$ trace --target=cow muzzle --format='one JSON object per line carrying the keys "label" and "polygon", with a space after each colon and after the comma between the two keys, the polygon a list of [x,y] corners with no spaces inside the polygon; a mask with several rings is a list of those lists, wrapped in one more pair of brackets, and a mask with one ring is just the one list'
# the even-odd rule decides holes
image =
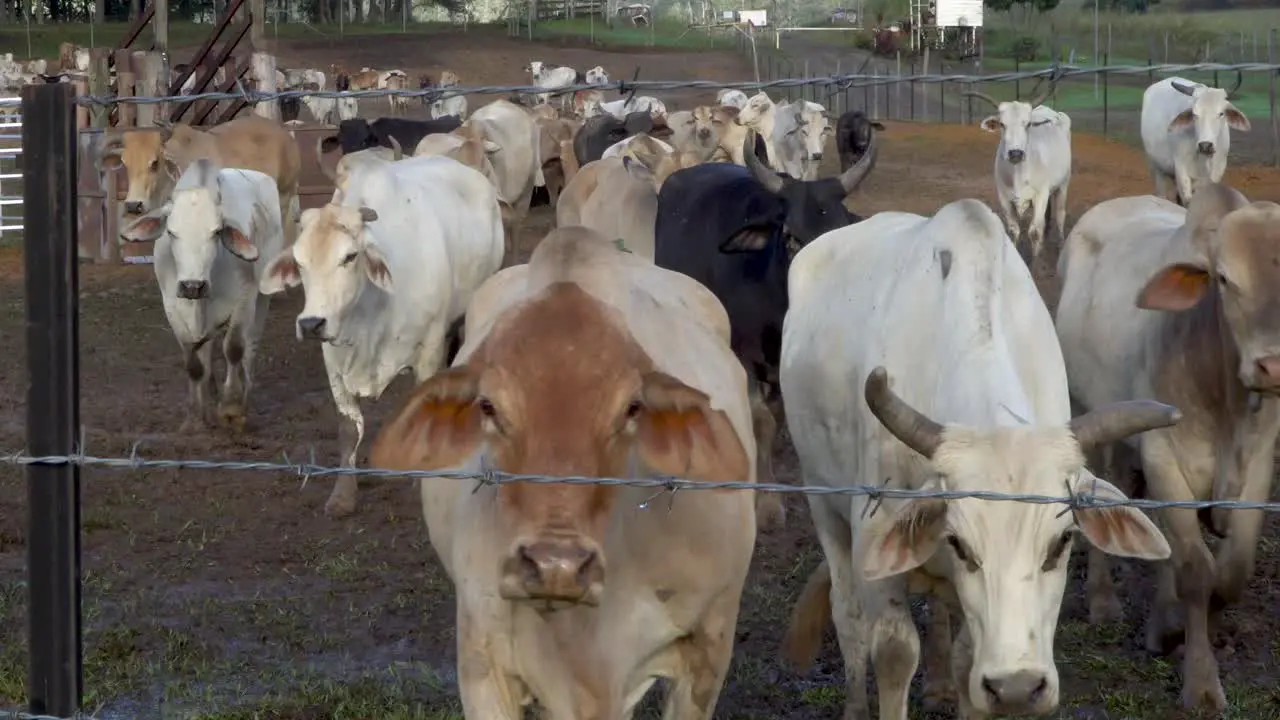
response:
{"label": "cow muzzle", "polygon": [[592,540],[575,534],[562,536],[543,536],[530,541],[518,542],[503,564],[500,591],[502,597],[509,600],[532,601],[553,610],[576,605],[598,606],[603,590],[605,567],[601,548]]}
{"label": "cow muzzle", "polygon": [[1052,711],[1054,702],[1050,692],[1049,678],[1045,673],[1032,670],[1023,670],[1003,675],[982,677],[982,688],[986,696],[988,706],[993,714],[1018,716],[1023,715],[1040,715]]}
{"label": "cow muzzle", "polygon": [[1012,164],[1018,164],[1024,161],[1025,157],[1025,152],[1022,150],[1009,150],[1007,153],[1007,160]]}
{"label": "cow muzzle", "polygon": [[1199,154],[1207,156],[1211,156],[1215,154],[1216,150],[1214,142],[1199,142],[1197,148]]}
{"label": "cow muzzle", "polygon": [[704,141],[709,140],[712,135],[711,130],[706,128],[702,128],[697,131],[697,136],[699,140]]}
{"label": "cow muzzle", "polygon": [[820,162],[823,158],[823,153],[819,152],[810,154],[810,160],[816,162]]}
{"label": "cow muzzle", "polygon": [[1252,377],[1242,378],[1246,386],[1251,390],[1262,394],[1271,395],[1280,394],[1280,355],[1270,355],[1256,358],[1252,364]]}
{"label": "cow muzzle", "polygon": [[139,215],[145,212],[144,202],[140,201],[126,201],[124,205],[126,214],[131,215]]}
{"label": "cow muzzle", "polygon": [[179,298],[191,300],[196,300],[205,298],[208,294],[208,282],[200,280],[183,280],[178,282],[176,291]]}
{"label": "cow muzzle", "polygon": [[326,339],[326,319],[322,317],[307,316],[298,318],[296,324],[299,339],[310,340],[322,340]]}

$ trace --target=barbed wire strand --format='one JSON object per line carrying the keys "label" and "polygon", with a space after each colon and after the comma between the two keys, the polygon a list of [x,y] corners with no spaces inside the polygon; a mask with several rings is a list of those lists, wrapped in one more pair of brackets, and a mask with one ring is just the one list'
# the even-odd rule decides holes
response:
{"label": "barbed wire strand", "polygon": [[1061,496],[976,490],[911,489],[859,484],[840,487],[792,485],[735,481],[700,481],[673,477],[617,478],[515,474],[491,469],[477,472],[463,470],[409,471],[331,466],[292,462],[286,456],[283,462],[265,461],[235,461],[200,459],[148,459],[141,457],[136,443],[130,457],[102,457],[83,454],[32,456],[22,453],[0,455],[0,464],[23,466],[42,465],[73,465],[121,470],[197,470],[280,474],[297,476],[305,482],[320,477],[351,477],[377,479],[449,480],[475,482],[477,486],[522,483],[541,485],[559,484],[638,487],[669,491],[697,490],[749,491],[822,496],[868,496],[878,500],[895,499],[933,498],[946,500],[975,499],[1036,504],[1060,504],[1075,509],[1116,507],[1194,509],[1260,510],[1267,512],[1280,512],[1280,502],[1262,502],[1235,500],[1160,501],[1151,499],[1106,497],[1087,492]]}
{"label": "barbed wire strand", "polygon": [[788,78],[759,82],[726,82],[703,80],[664,81],[624,80],[602,84],[580,84],[551,88],[529,85],[488,85],[468,87],[455,86],[412,89],[373,89],[348,91],[310,90],[290,90],[267,92],[253,90],[169,96],[107,96],[83,95],[76,98],[77,103],[90,106],[137,105],[172,103],[180,105],[203,101],[248,100],[252,103],[268,100],[300,99],[305,97],[366,99],[400,97],[434,100],[460,95],[479,94],[562,94],[590,90],[616,90],[621,94],[643,90],[654,91],[692,89],[717,90],[721,89],[762,90],[797,87],[838,85],[846,89],[913,83],[929,84],[948,83],[971,85],[1013,82],[1034,79],[1082,77],[1102,74],[1128,76],[1201,72],[1280,73],[1280,63],[1199,64],[1123,65],[1091,67],[1056,65],[1041,70],[980,75],[925,74],[905,76],[853,74],[837,74],[804,78]]}
{"label": "barbed wire strand", "polygon": [[0,708],[0,720],[97,720],[90,714],[81,712],[69,717],[64,717],[52,715],[46,715],[34,714],[18,711],[7,711]]}

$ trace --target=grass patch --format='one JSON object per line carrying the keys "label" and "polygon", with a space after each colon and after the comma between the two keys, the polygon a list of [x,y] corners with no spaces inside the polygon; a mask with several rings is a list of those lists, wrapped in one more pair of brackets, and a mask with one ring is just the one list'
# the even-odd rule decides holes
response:
{"label": "grass patch", "polygon": [[429,704],[407,698],[413,694],[413,688],[405,687],[403,682],[382,682],[375,678],[366,678],[355,682],[306,681],[287,697],[280,696],[268,698],[251,706],[219,712],[197,712],[191,716],[197,720],[347,720],[367,720],[371,718],[382,720],[463,720],[460,704],[451,701]]}
{"label": "grass patch", "polygon": [[738,41],[726,31],[714,31],[710,36],[703,30],[693,30],[679,22],[659,20],[650,28],[638,28],[627,23],[617,22],[611,29],[601,20],[588,17],[538,22],[534,29],[534,40],[563,40],[569,38],[581,38],[600,46],[627,47],[662,47],[695,50],[736,47]]}

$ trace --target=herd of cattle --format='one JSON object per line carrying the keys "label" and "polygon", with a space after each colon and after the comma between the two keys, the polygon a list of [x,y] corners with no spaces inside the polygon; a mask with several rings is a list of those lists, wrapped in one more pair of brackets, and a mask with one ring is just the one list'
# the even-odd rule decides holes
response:
{"label": "herd of cattle", "polygon": [[[381,468],[610,477],[676,476],[701,481],[774,482],[770,460],[782,408],[806,485],[1123,497],[1140,491],[1156,500],[1268,499],[1280,404],[1280,205],[1250,200],[1221,183],[1232,128],[1249,128],[1224,91],[1173,77],[1151,85],[1143,101],[1144,138],[1158,194],[1101,202],[1065,233],[1065,199],[1071,172],[1070,118],[1044,105],[1053,85],[1027,102],[999,102],[981,127],[1001,134],[994,171],[1001,217],[977,199],[954,200],[930,217],[894,211],[861,217],[844,204],[875,167],[883,128],[855,110],[832,122],[822,106],[722,90],[714,103],[671,113],[657,99],[604,100],[601,91],[560,92],[586,76],[534,61],[528,68],[540,93],[426,120],[346,118],[318,147],[336,187],[328,205],[298,212],[299,149],[286,124],[250,115],[207,130],[178,125],[114,135],[101,159],[129,173],[127,241],[155,240],[155,270],[166,316],[183,350],[190,387],[189,429],[220,421],[242,431],[269,297],[299,285],[306,295],[295,334],[319,346],[340,420],[340,461],[352,467],[367,429],[359,400],[378,398],[396,375],[410,370],[420,384],[375,436],[369,462]],[[1060,704],[1053,641],[1074,538],[1091,544],[1088,589],[1092,622],[1114,620],[1120,608],[1105,556],[1163,560],[1146,642],[1153,652],[1184,645],[1183,703],[1222,710],[1226,703],[1211,640],[1222,607],[1239,599],[1254,570],[1262,513],[1161,510],[1160,527],[1135,507],[1084,504],[1074,508],[966,499],[807,496],[825,558],[799,598],[785,650],[798,663],[810,658],[833,621],[849,678],[846,718],[868,718],[867,659],[874,664],[881,718],[906,719],[909,685],[923,654],[928,698],[957,701],[963,718],[1050,713]],[[785,522],[778,494],[683,490],[656,501],[652,489],[621,486],[421,482],[429,539],[457,589],[458,680],[467,718],[517,718],[535,700],[552,717],[627,717],[657,677],[672,681],[664,718],[710,718],[730,664],[740,601],[758,529]],[[1026,227],[1031,265],[1040,259],[1047,213],[1062,244],[1057,315],[1052,317],[1017,246]],[[555,207],[556,226],[519,265],[512,237],[541,185]],[[336,517],[356,509],[356,480],[339,478],[325,509]],[[905,600],[910,591],[931,597],[924,647]],[[818,164],[834,133],[842,172],[819,179]],[[228,368],[220,390],[210,364],[218,332]],[[1213,556],[1200,525],[1222,538]]]}

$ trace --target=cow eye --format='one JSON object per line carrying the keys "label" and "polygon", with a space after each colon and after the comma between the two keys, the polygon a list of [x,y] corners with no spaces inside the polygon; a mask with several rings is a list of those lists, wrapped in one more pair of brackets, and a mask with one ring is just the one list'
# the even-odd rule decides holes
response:
{"label": "cow eye", "polygon": [[159,160],[153,160],[150,164],[149,169],[154,172],[154,171],[158,171],[159,167]]}
{"label": "cow eye", "polygon": [[486,418],[491,419],[496,418],[496,409],[491,401],[487,398],[482,397],[478,400],[477,405],[480,411]]}
{"label": "cow eye", "polygon": [[632,400],[626,408],[625,413],[626,420],[633,420],[639,415],[643,408],[642,403],[638,400]]}
{"label": "cow eye", "polygon": [[1066,554],[1066,552],[1070,547],[1073,536],[1073,531],[1067,531],[1060,536],[1050,547],[1045,560],[1042,566],[1042,571],[1047,572],[1053,571],[1059,566]]}
{"label": "cow eye", "polygon": [[947,541],[959,561],[966,563],[972,563],[972,559],[964,545],[955,535],[948,535]]}
{"label": "cow eye", "polygon": [[358,257],[358,252],[353,251],[344,256],[340,263],[341,266],[346,266],[352,263]]}

